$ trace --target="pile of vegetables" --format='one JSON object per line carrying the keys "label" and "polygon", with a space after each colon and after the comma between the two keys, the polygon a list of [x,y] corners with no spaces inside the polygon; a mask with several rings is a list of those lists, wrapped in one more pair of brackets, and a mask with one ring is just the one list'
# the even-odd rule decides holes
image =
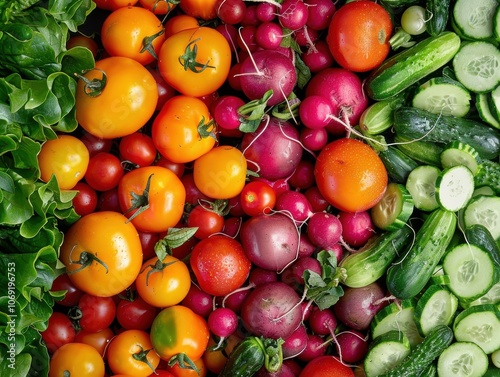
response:
{"label": "pile of vegetables", "polygon": [[0,375],[33,376],[162,376],[166,377],[213,376],[309,377],[324,376],[492,376],[500,374],[500,218],[500,8],[497,0],[385,0],[381,1],[283,0],[18,0],[0,2],[0,184],[1,300]]}

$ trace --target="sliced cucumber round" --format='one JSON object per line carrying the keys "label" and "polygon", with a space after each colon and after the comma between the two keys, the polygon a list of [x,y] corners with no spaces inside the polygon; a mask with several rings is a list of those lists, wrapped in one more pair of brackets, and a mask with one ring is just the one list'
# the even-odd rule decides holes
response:
{"label": "sliced cucumber round", "polygon": [[439,207],[436,197],[435,189],[436,187],[436,181],[441,171],[438,167],[430,165],[420,165],[411,172],[408,176],[406,184],[406,187],[413,199],[415,207],[420,210],[427,211],[433,211]]}
{"label": "sliced cucumber round", "polygon": [[489,362],[488,357],[480,347],[474,343],[470,342],[454,342],[439,355],[437,366],[438,370],[438,376],[454,377],[455,376],[460,377],[464,376],[471,377],[482,377],[485,373],[487,371]]}
{"label": "sliced cucumber round", "polygon": [[436,285],[430,285],[419,299],[415,308],[415,313],[416,323],[420,333],[425,336],[434,328],[439,325],[451,325],[456,311],[458,307],[458,299],[449,289],[444,286]]}
{"label": "sliced cucumber round", "polygon": [[495,128],[500,129],[500,122],[493,113],[490,104],[489,98],[491,92],[489,93],[478,93],[476,96],[476,108],[478,111],[479,117],[486,123]]}
{"label": "sliced cucumber round", "polygon": [[465,208],[472,196],[474,189],[474,177],[470,169],[462,165],[458,165],[453,167],[445,169],[440,173],[436,180],[435,189],[435,194],[437,202],[443,209],[455,212],[463,208]]}
{"label": "sliced cucumber round", "polygon": [[393,231],[399,229],[405,225],[412,214],[414,209],[414,203],[411,195],[404,185],[392,182],[387,185],[386,192],[382,198],[371,210],[371,217],[374,225],[383,230]]}
{"label": "sliced cucumber round", "polygon": [[456,28],[458,33],[465,39],[478,40],[485,40],[493,37],[493,19],[498,3],[496,0],[457,0],[453,8],[452,19],[454,28]]}
{"label": "sliced cucumber round", "polygon": [[402,362],[403,359],[410,354],[411,350],[409,341],[405,334],[396,330],[392,330],[373,339],[364,360],[364,370],[367,377],[374,377],[379,376],[392,369]]}
{"label": "sliced cucumber round", "polygon": [[474,175],[477,173],[479,164],[479,155],[477,151],[471,146],[467,144],[463,143],[459,141],[454,141],[447,145],[440,156],[442,168],[450,168],[459,165],[463,165],[467,167]]}
{"label": "sliced cucumber round", "polygon": [[463,220],[465,227],[475,224],[482,224],[488,229],[496,241],[500,240],[500,197],[488,195],[477,195],[472,198],[464,209],[463,216]]}

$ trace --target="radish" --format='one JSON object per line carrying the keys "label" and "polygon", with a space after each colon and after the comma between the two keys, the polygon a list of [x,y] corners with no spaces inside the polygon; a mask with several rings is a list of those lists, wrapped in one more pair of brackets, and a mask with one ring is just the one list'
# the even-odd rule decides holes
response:
{"label": "radish", "polygon": [[[295,68],[292,60],[288,58],[280,52],[273,50],[262,50],[251,53],[242,63],[239,75],[243,93],[251,100],[262,98],[267,91],[272,90],[273,94],[268,101],[268,106],[273,106],[285,100],[291,93],[297,82],[297,78]],[[247,49],[252,50],[248,45]],[[248,42],[243,39],[242,41]]]}
{"label": "radish", "polygon": [[307,343],[305,349],[298,355],[296,357],[299,361],[307,362],[311,360],[326,354],[328,346],[328,342],[325,343],[325,339],[319,335],[312,333],[308,333],[307,339]]}
{"label": "radish", "polygon": [[303,257],[310,256],[316,251],[317,247],[310,241],[308,235],[307,237],[307,233],[301,233],[299,245],[299,248],[298,257]]}
{"label": "radish", "polygon": [[330,23],[332,17],[336,10],[335,3],[331,0],[305,0],[305,2],[308,7],[308,19],[306,24],[309,28],[317,30],[323,30],[327,29]]}
{"label": "radish", "polygon": [[245,104],[245,103],[240,97],[232,95],[224,95],[215,100],[212,106],[212,110],[211,112],[214,119],[218,126],[222,128],[231,130],[239,128],[240,122],[238,111],[239,108]]}
{"label": "radish", "polygon": [[268,22],[273,21],[276,17],[277,13],[277,9],[276,5],[269,3],[265,2],[263,3],[259,3],[256,8],[256,15],[257,19],[261,22]]}
{"label": "radish", "polygon": [[270,372],[264,367],[263,367],[253,376],[258,377],[295,377],[297,376],[293,370],[287,365],[283,364],[280,369],[276,372]]}
{"label": "radish", "polygon": [[258,267],[253,267],[251,271],[250,272],[248,280],[250,284],[252,284],[256,286],[264,283],[277,281],[278,280],[278,276],[276,272],[266,269]]}
{"label": "radish", "polygon": [[228,24],[234,25],[240,23],[244,19],[246,11],[246,5],[243,0],[218,0],[215,5],[217,12],[217,16],[223,23]]}
{"label": "radish", "polygon": [[256,43],[262,48],[267,50],[271,50],[275,49],[279,47],[282,41],[283,37],[283,32],[280,26],[277,23],[269,21],[271,22],[263,22],[258,25],[256,31],[255,35]]}
{"label": "radish", "polygon": [[207,324],[211,332],[218,337],[219,337],[219,341],[216,347],[217,348],[221,347],[225,339],[231,335],[235,332],[238,326],[238,317],[236,313],[232,310],[228,308],[223,307],[219,307],[210,313],[207,320]]}
{"label": "radish", "polygon": [[242,139],[240,147],[247,160],[249,169],[258,173],[261,177],[271,181],[289,177],[300,163],[303,153],[303,149],[298,141],[299,133],[297,129],[288,121],[281,121],[274,117],[265,117],[266,119],[261,122],[255,132],[245,133]]}
{"label": "radish", "polygon": [[278,19],[281,25],[285,28],[292,30],[296,30],[301,28],[307,23],[308,17],[308,8],[306,4],[301,0],[284,0],[281,5],[278,11]]}
{"label": "radish", "polygon": [[307,86],[305,94],[306,98],[311,95],[319,95],[329,99],[332,110],[330,117],[336,121],[326,127],[331,134],[337,135],[341,135],[350,130],[346,130],[344,123],[350,126],[357,125],[361,115],[368,105],[369,101],[363,90],[362,82],[358,75],[346,69],[334,67],[322,70],[312,77]]}
{"label": "radish", "polygon": [[330,308],[322,309],[317,308],[319,307],[313,307],[308,321],[310,329],[316,334],[324,336],[325,335],[335,335],[335,330],[337,327],[338,322],[336,316]]}
{"label": "radish", "polygon": [[374,227],[369,211],[362,211],[354,213],[342,211],[338,213],[338,218],[342,225],[342,238],[349,246],[356,247],[361,247],[375,234]]}
{"label": "radish", "polygon": [[312,243],[323,249],[327,249],[340,241],[342,237],[342,224],[336,216],[327,212],[316,212],[308,219],[307,233]]}
{"label": "radish", "polygon": [[309,270],[321,274],[322,269],[319,262],[316,258],[309,256],[304,257],[300,257],[296,260],[293,263],[289,268],[291,269],[291,277],[296,283],[300,285],[304,285],[304,281],[303,274],[305,270]]}
{"label": "radish", "polygon": [[307,330],[305,326],[301,324],[297,328],[291,335],[284,339],[284,343],[282,344],[283,358],[286,359],[294,357],[301,353],[306,347],[307,343]]}
{"label": "radish", "polygon": [[315,184],[315,179],[314,172],[315,164],[311,159],[307,158],[302,158],[299,162],[296,168],[288,180],[289,184],[296,189],[301,190],[305,190]]}
{"label": "radish", "polygon": [[305,65],[309,68],[312,73],[317,73],[325,69],[329,68],[333,66],[335,61],[327,43],[323,40],[318,40],[314,45],[309,47],[306,51],[301,54],[301,57]]}
{"label": "radish", "polygon": [[250,218],[243,223],[240,233],[240,239],[244,250],[247,256],[256,266],[278,272],[282,271],[286,267],[298,257],[299,233],[294,223],[288,216],[278,213],[271,215],[261,215]]}
{"label": "radish", "polygon": [[323,128],[311,129],[307,127],[303,127],[300,131],[300,135],[299,139],[302,144],[304,148],[312,152],[320,151],[324,147],[326,146],[329,140],[328,137],[328,132]]}
{"label": "radish", "polygon": [[293,288],[282,282],[278,281],[263,284],[256,287],[252,290],[243,302],[240,314],[243,325],[249,332],[256,336],[262,336],[268,338],[276,339],[280,338],[285,339],[293,333],[301,323],[302,317],[302,312],[300,304],[300,298],[297,292]]}
{"label": "radish", "polygon": [[314,212],[322,212],[327,210],[329,206],[329,204],[320,192],[317,186],[315,186],[308,188],[305,192],[305,194],[309,201],[312,207]]}
{"label": "radish", "polygon": [[311,129],[316,129],[325,127],[333,121],[329,117],[330,114],[332,114],[332,107],[329,99],[323,96],[319,95],[310,95],[302,100],[299,106],[299,116],[303,125]]}
{"label": "radish", "polygon": [[187,294],[183,300],[182,300],[181,304],[191,309],[196,313],[206,319],[213,309],[213,297],[207,293],[203,291],[197,286],[195,284],[191,284],[190,288]]}
{"label": "radish", "polygon": [[296,223],[299,226],[307,220],[313,213],[312,207],[307,198],[302,192],[289,190],[282,193],[276,198],[276,202],[274,208],[276,211],[288,213],[293,219]]}
{"label": "radish", "polygon": [[369,344],[367,336],[360,332],[355,330],[351,330],[347,331],[344,331],[336,335],[336,341],[337,351],[342,362],[347,363],[354,364],[359,362],[364,359],[368,351],[368,346]]}

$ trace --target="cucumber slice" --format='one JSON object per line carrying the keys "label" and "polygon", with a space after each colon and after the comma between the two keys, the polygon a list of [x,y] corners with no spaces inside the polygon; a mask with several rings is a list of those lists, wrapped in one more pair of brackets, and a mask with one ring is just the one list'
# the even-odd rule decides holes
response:
{"label": "cucumber slice", "polygon": [[372,338],[375,338],[390,331],[398,331],[404,334],[408,339],[412,348],[423,341],[423,338],[418,331],[414,315],[416,303],[416,300],[412,299],[406,299],[398,303],[394,302],[383,308],[374,316],[371,325]]}
{"label": "cucumber slice", "polygon": [[500,122],[493,114],[490,108],[488,98],[490,97],[490,93],[479,93],[476,97],[476,106],[479,115],[482,120],[486,123],[490,125],[495,128],[500,129]]}
{"label": "cucumber slice", "polygon": [[443,209],[455,212],[463,208],[465,208],[472,196],[474,189],[474,177],[470,169],[462,165],[458,165],[443,170],[439,175],[436,180],[435,196],[438,203]]}
{"label": "cucumber slice", "polygon": [[465,207],[463,215],[463,220],[465,227],[467,227],[473,224],[482,224],[488,229],[496,241],[500,240],[500,197],[488,195],[477,195],[471,199],[466,207]]}
{"label": "cucumber slice", "polygon": [[450,290],[443,286],[437,285],[430,285],[419,299],[415,308],[415,316],[417,327],[420,333],[425,337],[434,328],[438,325],[451,325],[458,307],[458,299]]}
{"label": "cucumber slice", "polygon": [[482,305],[472,306],[464,310],[458,314],[454,321],[453,329],[456,341],[469,341],[478,345],[487,355],[500,348],[500,316],[500,309],[493,305],[486,304]]}
{"label": "cucumber slice", "polygon": [[433,211],[439,207],[436,197],[435,191],[436,185],[436,181],[441,171],[439,168],[431,165],[420,165],[411,172],[408,176],[406,184],[406,188],[410,193],[413,199],[415,208],[425,211]]}
{"label": "cucumber slice", "polygon": [[477,151],[471,146],[467,144],[463,143],[459,141],[453,141],[444,149],[440,156],[442,168],[449,168],[460,165],[466,166],[474,175],[478,172],[479,159],[479,155]]}
{"label": "cucumber slice", "polygon": [[493,19],[498,3],[496,0],[457,0],[454,5],[452,14],[453,24],[457,31],[464,39],[479,40],[485,40],[493,37]]}
{"label": "cucumber slice", "polygon": [[500,51],[494,44],[484,41],[475,41],[462,44],[459,50],[455,55],[452,62],[455,73],[458,81],[471,91],[477,93],[484,93],[492,91],[500,82]]}
{"label": "cucumber slice", "polygon": [[473,306],[487,304],[489,304],[496,305],[500,303],[500,281],[499,281],[491,287],[489,291],[484,295],[477,299],[469,303],[470,304],[466,307]]}
{"label": "cucumber slice", "polygon": [[414,206],[413,198],[404,185],[392,182],[387,185],[386,192],[382,198],[371,210],[371,217],[374,225],[383,230],[393,231],[399,229],[405,225],[413,212]]}
{"label": "cucumber slice", "polygon": [[447,377],[451,377],[456,376],[460,377],[464,376],[471,377],[482,377],[487,371],[489,362],[488,357],[480,347],[474,343],[470,342],[454,342],[443,351],[439,357],[437,365],[438,371],[438,376]]}
{"label": "cucumber slice", "polygon": [[445,255],[443,262],[444,273],[450,277],[449,289],[461,300],[466,301],[472,301],[486,294],[498,280],[498,271],[492,258],[486,251],[472,244],[463,243],[456,246]]}
{"label": "cucumber slice", "polygon": [[447,77],[436,77],[429,80],[419,86],[412,100],[413,107],[419,108],[435,114],[450,115],[462,117],[468,114],[470,107],[471,96],[469,91],[460,83]]}
{"label": "cucumber slice", "polygon": [[411,353],[411,347],[408,338],[401,332],[393,330],[376,337],[371,343],[368,351],[365,357],[364,364],[364,370],[367,377],[374,377],[379,376],[392,369],[402,362],[403,359]]}
{"label": "cucumber slice", "polygon": [[494,90],[489,93],[488,94],[488,101],[489,109],[493,117],[499,122],[500,122],[500,86],[497,86]]}

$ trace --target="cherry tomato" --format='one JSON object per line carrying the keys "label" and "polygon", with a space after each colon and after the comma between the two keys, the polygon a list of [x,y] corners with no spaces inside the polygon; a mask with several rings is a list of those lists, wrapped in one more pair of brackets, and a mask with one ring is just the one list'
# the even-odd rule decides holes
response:
{"label": "cherry tomato", "polygon": [[151,325],[157,313],[157,309],[156,307],[145,302],[143,298],[138,295],[130,299],[124,298],[119,301],[117,308],[116,318],[118,322],[124,329],[129,330],[133,329],[138,330],[147,330]]}
{"label": "cherry tomato", "polygon": [[72,281],[69,277],[67,273],[62,273],[55,279],[50,290],[54,292],[61,291],[66,291],[64,296],[65,297],[55,302],[58,304],[67,307],[72,307],[77,305],[80,299],[84,294],[85,292],[76,287]]}
{"label": "cherry tomato", "polygon": [[125,173],[125,171],[120,159],[110,152],[100,152],[91,157],[89,161],[88,168],[85,174],[85,182],[96,191],[107,191],[116,187]]}
{"label": "cherry tomato", "polygon": [[[95,64],[95,69],[89,71],[82,76],[86,79],[80,78],[78,82],[75,107],[77,121],[86,131],[98,137],[110,139],[125,136],[138,130],[145,125],[154,113],[158,99],[158,92],[155,79],[144,66],[131,58],[114,56],[98,60]],[[90,89],[86,80],[102,80],[105,76],[106,81],[102,90],[98,91]]]}
{"label": "cherry tomato", "polygon": [[76,332],[71,321],[67,315],[63,313],[59,312],[53,312],[48,321],[46,330],[42,331],[41,334],[43,341],[44,341],[48,351],[52,354],[60,347],[65,344],[73,342],[75,339]]}
{"label": "cherry tomato", "polygon": [[60,259],[65,266],[70,278],[76,287],[87,293],[97,296],[113,296],[128,288],[135,280],[139,273],[142,263],[142,250],[140,240],[135,228],[123,214],[110,211],[101,211],[92,213],[82,217],[67,230],[60,251]]}
{"label": "cherry tomato", "polygon": [[177,0],[139,0],[139,3],[142,7],[147,9],[155,14],[160,15],[164,15],[168,14],[173,10],[174,10],[177,4]]}
{"label": "cherry tomato", "polygon": [[88,150],[91,157],[100,152],[110,152],[112,148],[113,144],[113,139],[104,139],[96,136],[82,129],[83,132],[79,138],[86,146]]}
{"label": "cherry tomato", "polygon": [[155,111],[160,111],[163,106],[167,100],[178,94],[163,78],[160,73],[156,65],[154,67],[148,64],[147,68],[150,72],[154,78],[156,82],[158,91],[158,100]]}
{"label": "cherry tomato", "polygon": [[191,279],[188,267],[183,261],[171,255],[167,255],[159,265],[158,258],[154,257],[144,263],[135,283],[137,291],[141,298],[150,305],[161,308],[178,304],[182,301],[189,291],[191,284]]}
{"label": "cherry tomato", "polygon": [[137,6],[129,6],[120,8],[111,12],[104,21],[101,28],[101,40],[104,48],[110,56],[121,56],[131,58],[144,65],[150,64],[155,61],[161,46],[165,39],[163,25],[156,15],[151,11],[145,8]]}
{"label": "cherry tomato", "polygon": [[240,242],[224,235],[214,235],[197,243],[191,252],[190,263],[191,268],[201,289],[210,295],[219,296],[224,296],[241,287],[247,279],[252,265],[250,261],[247,257]]}
{"label": "cherry tomato", "polygon": [[302,370],[299,377],[355,377],[353,370],[347,366],[341,363],[336,357],[328,355],[324,355],[315,358],[308,362]]}
{"label": "cherry tomato", "polygon": [[387,187],[388,175],[384,165],[373,149],[363,142],[355,139],[343,138],[334,141],[323,148],[316,161],[314,173],[318,189],[323,196],[331,205],[340,210],[350,212],[364,211],[374,206],[382,197]]}
{"label": "cherry tomato", "polygon": [[114,374],[125,374],[136,377],[147,377],[153,372],[160,362],[160,358],[152,348],[150,337],[148,333],[142,330],[125,330],[112,339],[107,350],[107,358],[109,367]]}
{"label": "cherry tomato", "polygon": [[157,155],[157,151],[152,139],[149,135],[139,132],[135,132],[120,139],[119,144],[119,152],[122,159],[139,167],[148,166],[152,164],[155,160]]}
{"label": "cherry tomato", "polygon": [[197,205],[190,210],[187,219],[187,227],[196,227],[198,228],[194,236],[199,239],[203,239],[217,233],[221,232],[224,226],[224,209],[227,203],[225,202],[221,205],[218,203],[205,203]]}
{"label": "cherry tomato", "polygon": [[49,372],[48,377],[65,377],[71,375],[71,376],[88,377],[103,377],[105,372],[105,367],[103,359],[97,350],[93,347],[87,344],[81,343],[69,343],[60,347],[53,355],[50,361]]}
{"label": "cherry tomato", "polygon": [[243,211],[249,216],[256,216],[263,213],[267,214],[271,212],[276,202],[276,192],[270,185],[263,181],[251,181],[245,185],[240,194],[240,201]]}
{"label": "cherry tomato", "polygon": [[179,163],[173,162],[169,160],[163,156],[161,156],[155,161],[154,165],[165,167],[173,172],[180,178],[182,178],[186,167],[184,163]]}
{"label": "cherry tomato", "polygon": [[334,13],[328,29],[328,33],[326,39],[334,59],[341,66],[355,72],[365,72],[373,69],[377,67],[383,62],[390,52],[390,47],[389,40],[391,36],[393,27],[392,21],[388,12],[379,4],[375,2],[366,0],[350,2],[342,6]]}
{"label": "cherry tomato", "polygon": [[183,305],[175,305],[162,309],[153,322],[150,332],[151,341],[154,349],[163,360],[169,361],[175,356],[179,362],[186,357],[193,362],[201,358],[207,347],[210,335],[209,329],[205,319]]}
{"label": "cherry tomato", "polygon": [[216,4],[217,0],[184,0],[180,2],[180,8],[187,14],[191,16],[196,18],[200,18],[204,20],[211,20],[216,18]]}
{"label": "cherry tomato", "polygon": [[205,195],[214,199],[228,199],[239,195],[245,184],[247,169],[247,161],[242,152],[235,147],[223,145],[214,148],[194,161],[193,174],[194,181],[198,189]]}
{"label": "cherry tomato", "polygon": [[132,170],[126,173],[121,180],[118,186],[118,198],[122,211],[128,215],[132,223],[139,231],[150,232],[162,232],[177,224],[181,218],[184,210],[185,196],[186,196],[184,186],[178,177],[169,169],[158,166],[147,166]]}
{"label": "cherry tomato", "polygon": [[146,232],[138,231],[141,243],[143,254],[143,260],[147,260],[155,256],[155,247],[156,243],[160,240],[160,233],[154,232]]}
{"label": "cherry tomato", "polygon": [[216,142],[215,135],[215,125],[209,112],[208,108],[200,99],[183,95],[178,95],[168,100],[154,119],[151,133],[155,145],[160,154],[169,160],[176,163],[184,163],[191,162],[206,153],[213,148]]}
{"label": "cherry tomato", "polygon": [[84,182],[80,181],[74,186],[73,190],[77,191],[77,193],[73,199],[72,203],[76,213],[81,216],[94,212],[97,206],[98,198],[97,192],[91,186]]}
{"label": "cherry tomato", "polygon": [[72,35],[68,40],[66,44],[66,47],[68,50],[74,47],[84,47],[89,49],[94,57],[95,59],[98,55],[99,49],[99,47],[96,41],[90,37],[89,37],[82,35]]}
{"label": "cherry tomato", "polygon": [[112,297],[101,297],[88,294],[84,294],[79,300],[78,307],[70,311],[70,312],[75,314],[80,328],[90,332],[99,332],[110,326],[115,318],[116,312],[116,305]]}
{"label": "cherry tomato", "polygon": [[71,190],[84,176],[88,167],[90,156],[88,150],[83,142],[74,136],[70,135],[60,135],[55,139],[48,140],[42,144],[41,149],[38,155],[38,162],[40,170],[40,179],[45,182],[49,181],[53,175],[55,176],[60,188],[64,190]]}
{"label": "cherry tomato", "polygon": [[192,29],[182,30],[168,37],[162,45],[158,55],[158,65],[160,73],[167,83],[184,95],[199,97],[210,94],[218,90],[225,82],[231,67],[231,49],[229,43],[223,35],[213,28],[200,26]]}
{"label": "cherry tomato", "polygon": [[98,351],[101,356],[105,356],[105,351],[108,345],[111,340],[115,335],[113,331],[108,327],[98,332],[92,332],[84,330],[79,330],[75,337],[75,342],[84,343],[89,345],[93,347]]}
{"label": "cherry tomato", "polygon": [[165,34],[166,38],[167,38],[176,33],[183,30],[196,28],[200,26],[199,22],[197,18],[186,14],[181,13],[171,17],[166,21],[164,26],[165,30]]}

